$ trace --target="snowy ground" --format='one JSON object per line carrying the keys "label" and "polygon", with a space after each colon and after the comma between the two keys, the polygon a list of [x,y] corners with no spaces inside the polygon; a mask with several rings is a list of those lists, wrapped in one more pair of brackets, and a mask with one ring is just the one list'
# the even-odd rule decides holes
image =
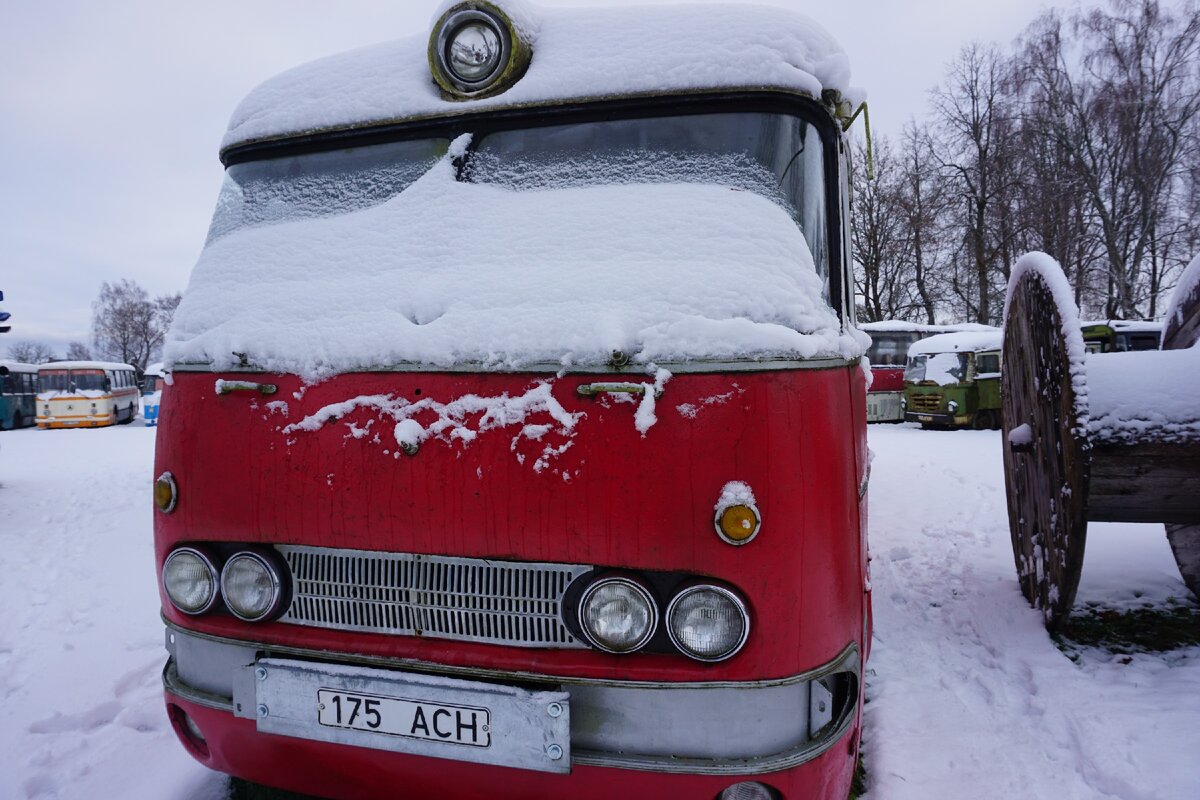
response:
{"label": "snowy ground", "polygon": [[[1200,764],[1194,759],[1200,724],[1200,647],[1126,658],[1089,649],[1076,665],[1056,649],[1018,593],[1008,539],[998,433],[926,431],[904,426],[872,426],[873,472],[871,491],[876,637],[870,668],[866,755],[870,800],[961,798],[1192,800],[1200,796]],[[219,800],[227,782],[192,761],[177,744],[162,710],[159,676],[164,657],[151,545],[150,485],[154,430],[135,425],[91,431],[20,431],[0,433],[0,609],[0,798],[151,798],[169,800]],[[1080,599],[1119,608],[1186,597],[1160,526],[1092,525]]]}

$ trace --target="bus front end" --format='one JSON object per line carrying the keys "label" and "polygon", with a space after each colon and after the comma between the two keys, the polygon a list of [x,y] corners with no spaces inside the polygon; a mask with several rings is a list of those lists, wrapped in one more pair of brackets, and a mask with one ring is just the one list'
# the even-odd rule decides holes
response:
{"label": "bus front end", "polygon": [[[683,42],[658,51],[588,54],[594,31],[670,23],[674,10],[558,12],[530,21],[523,5],[470,3],[448,9],[426,41],[409,40],[287,73],[242,104],[223,152],[229,175],[209,237],[167,343],[171,373],[156,440],[155,539],[168,659],[163,675],[167,712],[183,746],[201,763],[247,780],[323,797],[838,798],[849,794],[858,751],[870,618],[866,539],[865,342],[848,319],[845,106],[810,80],[766,90],[760,62],[730,66],[736,85],[643,86],[612,82],[693,65],[699,51],[732,35],[746,51],[786,30],[804,47],[832,46],[804,20],[761,8],[754,26],[727,9],[696,9]],[[337,82],[428,57],[434,73],[382,119],[361,120],[367,88]],[[343,102],[348,118],[325,130],[296,117],[289,91]]]}

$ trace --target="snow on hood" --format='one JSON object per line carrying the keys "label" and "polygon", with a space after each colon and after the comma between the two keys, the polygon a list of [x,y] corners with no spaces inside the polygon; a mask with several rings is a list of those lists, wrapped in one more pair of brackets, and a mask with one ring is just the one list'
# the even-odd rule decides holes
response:
{"label": "snow on hood", "polygon": [[484,368],[519,369],[536,363],[603,364],[617,349],[644,363],[694,359],[774,356],[858,358],[869,341],[863,333],[841,331],[837,316],[826,302],[803,234],[784,209],[757,194],[704,184],[612,185],[529,191],[458,182],[448,156],[399,195],[380,205],[332,217],[315,218],[239,230],[209,242],[198,261],[168,337],[165,363],[210,362],[216,370],[238,365],[240,352],[263,368],[316,379],[340,372],[412,362],[437,366],[480,362]]}
{"label": "snow on hood", "polygon": [[819,99],[824,88],[851,94],[849,61],[843,49],[824,29],[806,17],[780,9],[742,5],[683,5],[619,8],[546,9],[511,0],[497,2],[533,37],[533,57],[527,72],[515,85],[495,97],[465,101],[444,101],[433,80],[427,58],[428,32],[328,57],[294,68],[264,82],[246,97],[233,114],[221,147],[325,129],[364,126],[410,117],[447,115],[535,103],[727,88],[773,88],[798,91]]}

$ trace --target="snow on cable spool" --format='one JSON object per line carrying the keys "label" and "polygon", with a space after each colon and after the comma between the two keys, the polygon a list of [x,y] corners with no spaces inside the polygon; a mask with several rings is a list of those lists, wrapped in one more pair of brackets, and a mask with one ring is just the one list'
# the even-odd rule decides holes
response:
{"label": "snow on cable spool", "polygon": [[1036,273],[1043,283],[1050,291],[1058,311],[1061,324],[1061,334],[1066,347],[1072,386],[1075,398],[1075,409],[1081,428],[1077,433],[1084,436],[1088,418],[1089,409],[1086,367],[1086,348],[1083,340],[1078,308],[1075,302],[1073,291],[1059,263],[1047,254],[1035,251],[1022,256],[1013,267],[1008,284],[1003,318],[1007,323],[1014,290],[1026,273]]}
{"label": "snow on cable spool", "polygon": [[1200,303],[1200,257],[1196,257],[1184,271],[1167,305],[1163,328],[1163,345],[1175,349],[1089,354],[1087,358],[1088,381],[1091,386],[1089,432],[1097,442],[1175,442],[1200,440],[1200,347],[1194,339],[1200,332],[1200,319],[1185,319]]}

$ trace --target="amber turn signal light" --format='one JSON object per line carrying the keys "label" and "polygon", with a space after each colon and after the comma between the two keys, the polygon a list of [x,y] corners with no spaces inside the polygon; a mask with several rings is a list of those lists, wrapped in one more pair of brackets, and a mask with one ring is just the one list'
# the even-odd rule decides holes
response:
{"label": "amber turn signal light", "polygon": [[750,539],[758,530],[760,522],[756,513],[751,507],[739,504],[730,506],[724,509],[718,519],[718,526],[724,537],[736,543],[744,542]]}
{"label": "amber turn signal light", "polygon": [[159,476],[154,483],[153,494],[156,507],[163,513],[171,513],[176,507],[178,497],[177,485],[172,474],[168,471]]}

